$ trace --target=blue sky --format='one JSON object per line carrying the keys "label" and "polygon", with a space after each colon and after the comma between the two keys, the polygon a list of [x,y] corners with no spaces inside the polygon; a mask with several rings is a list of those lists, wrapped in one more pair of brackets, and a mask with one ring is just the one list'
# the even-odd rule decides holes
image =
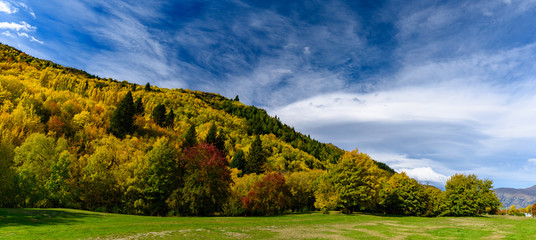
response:
{"label": "blue sky", "polygon": [[493,179],[496,187],[528,187],[536,184],[536,75],[536,0],[414,1],[188,1],[34,0],[0,0],[0,41],[40,58],[52,60],[63,65],[82,69],[99,76],[170,88],[186,88],[219,93],[230,98],[238,94],[244,103],[266,108],[270,114],[279,116],[282,121],[323,142],[331,142],[348,151],[356,148],[423,182],[441,184],[454,173],[476,173],[479,177]]}

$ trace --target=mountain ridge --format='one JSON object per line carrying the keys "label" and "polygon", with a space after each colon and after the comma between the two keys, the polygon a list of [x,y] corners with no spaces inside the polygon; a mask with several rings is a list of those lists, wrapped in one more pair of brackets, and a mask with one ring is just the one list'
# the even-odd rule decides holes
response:
{"label": "mountain ridge", "polygon": [[536,185],[526,188],[519,189],[513,188],[498,188],[494,189],[498,197],[503,204],[503,208],[510,208],[513,204],[517,208],[524,208],[529,205],[536,203]]}

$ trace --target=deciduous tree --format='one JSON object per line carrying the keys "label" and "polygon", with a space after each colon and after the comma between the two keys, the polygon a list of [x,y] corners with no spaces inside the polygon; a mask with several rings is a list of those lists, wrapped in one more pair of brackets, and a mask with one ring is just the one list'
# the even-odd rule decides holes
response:
{"label": "deciduous tree", "polygon": [[182,215],[210,215],[223,210],[223,206],[228,199],[230,192],[230,185],[232,181],[227,161],[223,153],[214,146],[206,143],[201,143],[193,147],[185,149],[183,163],[185,171],[184,180],[184,187],[180,196],[174,196],[178,198],[178,212]]}
{"label": "deciduous tree", "polygon": [[284,175],[278,172],[272,172],[274,173],[269,173],[260,181],[255,183],[251,190],[249,192],[246,197],[243,198],[244,207],[250,214],[263,215],[272,215],[283,212],[289,208],[290,193],[288,189]]}
{"label": "deciduous tree", "polygon": [[331,170],[329,174],[329,180],[333,185],[334,189],[339,193],[342,207],[345,212],[350,212],[358,210],[365,210],[370,209],[374,206],[378,199],[378,195],[381,187],[381,181],[385,176],[385,172],[377,167],[372,160],[367,154],[361,153],[360,154],[357,149],[351,152],[346,152],[335,166]]}
{"label": "deciduous tree", "polygon": [[449,215],[458,216],[473,216],[482,214],[486,212],[486,208],[492,209],[496,209],[500,206],[500,202],[492,188],[492,180],[479,180],[476,175],[472,174],[468,175],[460,174],[454,174],[447,182],[445,187],[446,189],[445,193],[446,197],[447,205],[449,209]]}

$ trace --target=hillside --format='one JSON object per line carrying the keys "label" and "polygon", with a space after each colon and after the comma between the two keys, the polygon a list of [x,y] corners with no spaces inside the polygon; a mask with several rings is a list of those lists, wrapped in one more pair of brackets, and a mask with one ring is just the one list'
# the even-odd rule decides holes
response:
{"label": "hillside", "polygon": [[498,188],[494,190],[502,203],[504,208],[508,208],[514,204],[517,208],[524,208],[535,203],[536,203],[536,185],[531,187],[523,189],[507,188]]}
{"label": "hillside", "polygon": [[[204,136],[212,124],[217,125],[225,135],[229,137],[226,141],[226,149],[231,156],[239,149],[244,149],[252,140],[252,135],[263,134],[269,144],[265,148],[284,148],[301,159],[295,159],[272,152],[271,156],[274,160],[281,156],[288,161],[273,162],[272,168],[279,170],[289,170],[291,162],[295,162],[292,170],[316,168],[323,168],[326,162],[335,163],[343,151],[334,145],[321,143],[293,130],[288,126],[283,124],[276,118],[268,116],[264,110],[242,104],[216,94],[180,89],[165,89],[152,86],[148,92],[144,86],[108,79],[103,79],[79,70],[60,66],[52,62],[34,58],[6,45],[0,45],[0,65],[2,80],[2,86],[0,98],[2,109],[10,112],[20,104],[26,109],[32,107],[39,120],[36,124],[37,130],[46,133],[56,130],[56,136],[64,136],[70,140],[78,130],[72,120],[74,116],[83,112],[88,112],[93,116],[87,124],[103,130],[109,127],[109,117],[114,108],[128,91],[132,91],[134,99],[140,98],[143,102],[144,110],[137,120],[139,129],[132,135],[138,137],[152,137],[164,135],[173,138],[180,138],[191,124],[195,125],[200,137]],[[163,104],[176,115],[173,126],[161,128],[152,121],[152,110],[159,104]],[[16,140],[16,146],[31,132],[24,132]],[[61,125],[64,129],[54,129],[51,120]],[[91,136],[99,139],[103,135]],[[105,130],[99,133],[105,135]],[[79,152],[82,156],[85,152]]]}
{"label": "hillside", "polygon": [[[344,151],[331,144],[320,143],[284,124],[276,117],[269,116],[265,110],[243,104],[216,94],[184,89],[168,89],[96,77],[83,71],[58,65],[49,61],[37,59],[7,45],[0,45],[0,207],[22,207],[41,208],[60,207],[129,214],[166,216],[171,215],[187,216],[228,215],[272,215],[288,211],[301,212],[320,208],[325,214],[331,210],[340,210],[346,213],[358,211],[424,216],[450,215],[455,216],[469,216],[495,212],[500,203],[491,190],[491,180],[480,180],[474,175],[456,174],[447,182],[446,191],[428,185],[424,185],[357,150]],[[465,201],[477,204],[461,206]]]}

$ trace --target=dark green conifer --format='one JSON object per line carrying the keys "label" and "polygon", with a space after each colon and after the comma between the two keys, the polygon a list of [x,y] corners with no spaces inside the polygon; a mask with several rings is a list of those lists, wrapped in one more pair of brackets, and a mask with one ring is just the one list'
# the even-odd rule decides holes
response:
{"label": "dark green conifer", "polygon": [[139,97],[134,103],[135,110],[135,114],[143,114],[144,110],[143,102],[142,101],[141,97]]}
{"label": "dark green conifer", "polygon": [[267,160],[266,154],[262,146],[262,142],[259,136],[257,135],[250,148],[249,154],[248,155],[244,173],[246,174],[255,173],[260,174],[264,172],[265,170],[265,166],[264,166]]}
{"label": "dark green conifer", "polygon": [[153,110],[152,115],[154,122],[158,125],[162,127],[166,126],[165,125],[166,117],[166,107],[162,104],[158,104]]}
{"label": "dark green conifer", "polygon": [[217,128],[215,124],[212,124],[212,125],[207,134],[205,140],[205,142],[209,143],[214,145],[216,143],[217,133]]}
{"label": "dark green conifer", "polygon": [[220,151],[225,152],[225,138],[221,132],[220,130],[218,133],[218,130],[215,124],[213,124],[209,130],[205,139],[205,143],[206,142],[213,145],[220,150]]}
{"label": "dark green conifer", "polygon": [[244,171],[245,166],[246,164],[245,160],[245,156],[244,152],[240,149],[238,150],[237,150],[234,156],[230,165],[231,168],[236,168],[240,170]]}
{"label": "dark green conifer", "polygon": [[118,105],[110,120],[110,130],[115,136],[119,138],[123,138],[127,134],[131,134],[134,130],[134,118],[135,110],[132,95],[130,90],[126,95],[121,101]]}
{"label": "dark green conifer", "polygon": [[151,91],[151,86],[149,82],[147,82],[147,84],[145,86],[145,91]]}
{"label": "dark green conifer", "polygon": [[172,109],[170,107],[170,110],[168,114],[166,115],[165,122],[166,126],[171,127],[175,126],[174,125],[175,115]]}
{"label": "dark green conifer", "polygon": [[189,129],[185,136],[185,139],[183,143],[183,149],[189,148],[195,146],[197,143],[197,135],[195,127],[196,126],[192,124]]}

